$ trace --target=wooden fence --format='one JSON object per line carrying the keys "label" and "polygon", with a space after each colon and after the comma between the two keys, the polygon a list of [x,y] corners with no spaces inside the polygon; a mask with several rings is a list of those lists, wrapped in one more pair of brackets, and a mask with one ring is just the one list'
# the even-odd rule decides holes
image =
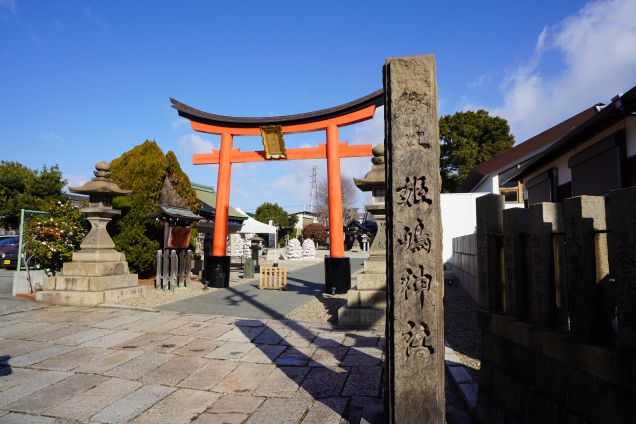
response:
{"label": "wooden fence", "polygon": [[287,273],[289,271],[285,268],[275,267],[261,267],[259,285],[259,289],[268,289],[285,290],[287,283]]}
{"label": "wooden fence", "polygon": [[[612,191],[609,196],[583,196],[565,199],[563,204],[544,203],[504,210],[503,196],[489,195],[477,198],[477,238],[480,320],[483,332],[479,403],[483,422],[498,422],[503,417],[521,422],[565,422],[569,419],[580,419],[586,422],[636,422],[636,409],[630,399],[636,399],[636,257],[636,187]],[[601,399],[593,393],[609,393]]]}
{"label": "wooden fence", "polygon": [[158,250],[156,258],[157,263],[155,283],[155,289],[172,290],[176,287],[186,287],[190,281],[192,260],[192,252],[189,250],[185,251],[181,250],[178,255],[175,250]]}

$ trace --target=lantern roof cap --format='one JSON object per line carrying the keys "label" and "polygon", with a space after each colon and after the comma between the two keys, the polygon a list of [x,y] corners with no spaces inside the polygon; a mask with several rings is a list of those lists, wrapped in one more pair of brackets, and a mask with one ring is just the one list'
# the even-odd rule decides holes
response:
{"label": "lantern roof cap", "polygon": [[111,179],[110,164],[101,160],[95,165],[94,178],[79,187],[69,187],[69,191],[73,193],[89,195],[110,195],[111,197],[129,195],[133,191],[129,190],[123,190]]}

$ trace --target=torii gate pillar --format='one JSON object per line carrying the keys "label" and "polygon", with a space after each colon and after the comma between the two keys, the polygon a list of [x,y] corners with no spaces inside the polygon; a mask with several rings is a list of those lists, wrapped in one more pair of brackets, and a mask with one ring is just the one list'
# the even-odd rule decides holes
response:
{"label": "torii gate pillar", "polygon": [[340,168],[339,139],[338,126],[330,125],[326,129],[327,151],[328,196],[329,204],[329,224],[330,256],[325,258],[325,292],[332,293],[345,293],[351,288],[350,267],[349,258],[344,257],[344,234],[342,200],[342,185]]}

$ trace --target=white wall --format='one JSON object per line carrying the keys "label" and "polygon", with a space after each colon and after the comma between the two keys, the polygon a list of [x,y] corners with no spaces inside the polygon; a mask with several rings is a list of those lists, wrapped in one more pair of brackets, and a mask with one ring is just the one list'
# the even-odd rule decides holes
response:
{"label": "white wall", "polygon": [[[454,238],[474,233],[476,226],[476,199],[488,193],[480,192],[482,193],[441,193],[441,209],[443,233],[443,257],[444,263],[452,258],[452,240]],[[515,207],[524,207],[524,203],[507,203],[503,206],[507,209]]]}
{"label": "white wall", "polygon": [[473,189],[472,193],[477,194],[481,193],[482,194],[488,193],[499,194],[499,182],[498,173],[494,173],[485,177],[483,181],[482,181]]}
{"label": "white wall", "polygon": [[448,261],[452,256],[452,242],[453,238],[474,233],[476,225],[476,205],[475,200],[479,197],[489,193],[445,193],[441,194],[441,207],[443,238],[443,258],[444,262]]}

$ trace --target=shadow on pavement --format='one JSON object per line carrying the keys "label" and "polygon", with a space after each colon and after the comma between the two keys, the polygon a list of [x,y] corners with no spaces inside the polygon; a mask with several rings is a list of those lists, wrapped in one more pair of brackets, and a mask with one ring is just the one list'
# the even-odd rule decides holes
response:
{"label": "shadow on pavement", "polygon": [[12,374],[12,369],[9,363],[11,356],[3,355],[1,356],[0,357],[0,378],[8,375]]}
{"label": "shadow on pavement", "polygon": [[[253,297],[244,297],[243,300],[265,310],[272,319],[283,321],[285,325],[295,336],[304,340],[321,351],[325,358],[311,357],[311,350],[300,347],[289,346],[280,355],[271,353],[271,345],[255,343],[254,339],[270,337],[277,344],[282,337],[277,333],[277,329],[263,324],[263,330],[257,333],[253,331],[255,320],[237,320],[235,324],[289,379],[299,387],[299,391],[320,402],[335,413],[346,418],[351,422],[359,422],[364,417],[367,423],[385,423],[382,395],[382,359],[364,353],[363,347],[377,347],[379,337],[371,337],[353,333],[345,333],[343,343],[326,337],[316,336],[310,329],[298,322],[285,320],[283,315],[261,303]],[[236,291],[232,288],[227,288],[235,295],[241,297],[242,293]]]}

